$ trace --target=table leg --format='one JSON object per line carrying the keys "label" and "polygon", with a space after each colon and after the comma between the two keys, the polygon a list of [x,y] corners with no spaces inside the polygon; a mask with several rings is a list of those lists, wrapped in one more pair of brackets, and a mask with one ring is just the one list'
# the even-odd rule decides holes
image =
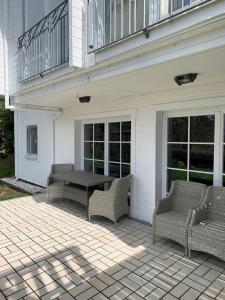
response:
{"label": "table leg", "polygon": [[60,199],[58,203],[58,207],[59,207],[62,201],[64,193],[65,187],[65,181],[63,181],[63,186],[62,193]]}

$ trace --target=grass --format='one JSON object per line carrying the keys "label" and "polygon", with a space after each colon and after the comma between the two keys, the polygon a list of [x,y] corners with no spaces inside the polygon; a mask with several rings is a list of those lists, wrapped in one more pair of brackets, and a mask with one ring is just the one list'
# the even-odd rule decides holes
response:
{"label": "grass", "polygon": [[17,190],[4,183],[0,181],[0,201],[3,201],[13,199],[15,198],[27,196],[28,194],[22,191]]}
{"label": "grass", "polygon": [[[28,194],[22,191],[20,191],[0,181],[0,201],[3,201],[13,199],[15,198],[27,196]],[[10,177],[14,176],[14,159],[12,154],[11,156],[10,156],[6,158],[0,158],[0,179],[4,177]]]}

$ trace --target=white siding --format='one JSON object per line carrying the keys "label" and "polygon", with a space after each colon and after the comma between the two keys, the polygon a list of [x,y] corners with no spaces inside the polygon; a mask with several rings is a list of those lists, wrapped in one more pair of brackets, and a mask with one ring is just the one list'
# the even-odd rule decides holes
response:
{"label": "white siding", "polygon": [[15,0],[8,0],[8,30],[7,28],[8,34],[8,54],[9,76],[9,90],[11,95],[15,93],[18,89],[18,82],[19,74],[18,69],[19,65],[17,59],[18,52],[17,49],[17,42],[18,38],[22,33],[22,11],[21,0],[13,1]]}
{"label": "white siding", "polygon": [[[16,177],[42,186],[46,186],[46,180],[49,173],[52,161],[53,137],[52,114],[47,112],[27,111],[18,111],[18,118],[15,112],[15,128],[17,139],[17,146],[15,150],[16,162],[17,162],[16,169]],[[26,129],[28,125],[38,125],[38,152],[37,159],[32,159],[27,157],[26,140]]]}
{"label": "white siding", "polygon": [[85,50],[83,46],[83,41],[84,35],[83,30],[84,16],[83,18],[84,10],[83,12],[84,6],[84,0],[69,0],[69,29],[70,49],[69,47],[70,53],[70,65],[75,67],[79,67],[79,68],[83,67],[83,56],[85,52]]}
{"label": "white siding", "polygon": [[5,93],[5,43],[6,33],[5,30],[6,30],[5,25],[5,12],[6,14],[5,6],[5,2],[4,0],[1,2],[0,17],[0,95],[4,95]]}

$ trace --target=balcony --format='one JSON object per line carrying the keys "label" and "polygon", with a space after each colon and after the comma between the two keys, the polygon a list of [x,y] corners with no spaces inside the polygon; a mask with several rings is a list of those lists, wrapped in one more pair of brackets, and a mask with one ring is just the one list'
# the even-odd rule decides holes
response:
{"label": "balcony", "polygon": [[39,76],[43,76],[47,72],[69,62],[69,34],[68,11],[68,0],[66,0],[57,7],[26,32],[18,38],[18,51],[19,73],[19,82],[23,82]]}
{"label": "balcony", "polygon": [[89,52],[98,50],[122,40],[143,31],[148,37],[149,29],[161,23],[168,21],[173,17],[183,14],[203,4],[213,0],[89,0],[88,9],[88,23],[89,27],[88,30],[88,38]]}

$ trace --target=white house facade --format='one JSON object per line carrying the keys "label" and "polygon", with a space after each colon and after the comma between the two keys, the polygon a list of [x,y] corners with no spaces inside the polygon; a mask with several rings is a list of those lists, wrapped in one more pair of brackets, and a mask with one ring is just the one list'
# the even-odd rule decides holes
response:
{"label": "white house facade", "polygon": [[[7,19],[5,55],[7,59],[4,68],[7,81],[3,89],[7,105],[15,111],[15,145],[16,177],[42,186],[46,186],[46,181],[52,163],[75,163],[75,168],[118,177],[133,174],[130,210],[130,216],[151,223],[156,199],[166,196],[172,180],[179,179],[202,182],[211,185],[225,186],[225,0],[77,0],[38,0],[34,0],[0,1]],[[0,30],[0,71],[2,64],[2,35]],[[2,81],[0,76],[0,95]]]}

